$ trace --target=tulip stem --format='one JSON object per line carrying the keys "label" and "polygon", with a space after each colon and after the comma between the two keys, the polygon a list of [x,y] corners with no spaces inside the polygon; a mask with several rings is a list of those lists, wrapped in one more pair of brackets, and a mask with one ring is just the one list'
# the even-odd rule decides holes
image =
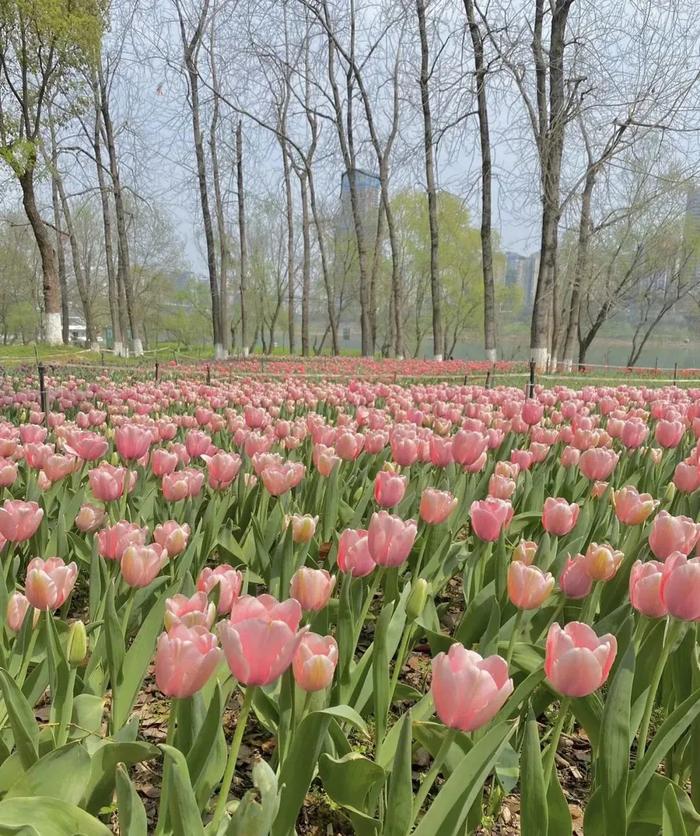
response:
{"label": "tulip stem", "polygon": [[385,567],[379,567],[376,570],[368,591],[367,597],[365,601],[356,626],[353,645],[353,655],[357,646],[364,623],[367,617],[373,600],[377,590],[385,574]]}
{"label": "tulip stem", "polygon": [[522,622],[524,615],[524,609],[518,609],[511,634],[505,658],[507,665],[510,666],[516,640],[520,632]]}
{"label": "tulip stem", "polygon": [[599,603],[602,590],[603,582],[601,581],[597,581],[584,606],[581,619],[583,623],[590,625],[595,618]]}
{"label": "tulip stem", "polygon": [[681,630],[684,625],[682,621],[671,619],[668,623],[662,650],[657,661],[652,677],[647,695],[644,712],[637,740],[637,762],[641,759],[645,752],[651,718],[656,695],[664,669]]}
{"label": "tulip stem", "polygon": [[457,729],[453,728],[448,728],[438,751],[428,772],[422,782],[416,795],[413,808],[413,822],[416,819],[442,767],[450,748],[456,737]]}
{"label": "tulip stem", "polygon": [[211,827],[212,833],[217,833],[225,812],[226,807],[241,744],[247,721],[251,708],[256,687],[248,686],[245,691],[244,701],[240,711],[223,778]]}
{"label": "tulip stem", "polygon": [[560,703],[558,715],[556,723],[552,731],[549,745],[544,757],[543,764],[543,773],[546,784],[548,785],[554,769],[556,753],[561,735],[567,718],[570,704],[570,698],[564,698]]}
{"label": "tulip stem", "polygon": [[392,675],[389,692],[389,707],[392,704],[399,677],[404,664],[404,660],[406,655],[411,637],[413,633],[413,622],[409,622],[404,629],[396,658],[396,661]]}
{"label": "tulip stem", "polygon": [[[161,785],[161,791],[158,812],[157,826],[155,832],[155,836],[159,836],[164,832],[168,813],[171,765],[169,758],[164,758],[164,762]],[[174,741],[179,700],[174,698],[171,703],[166,736],[166,745],[172,746]]]}

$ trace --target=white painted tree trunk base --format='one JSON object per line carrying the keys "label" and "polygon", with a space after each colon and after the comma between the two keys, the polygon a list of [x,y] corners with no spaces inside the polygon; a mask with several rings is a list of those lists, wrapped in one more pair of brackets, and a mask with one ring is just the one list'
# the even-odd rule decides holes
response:
{"label": "white painted tree trunk base", "polygon": [[218,361],[226,359],[228,357],[228,353],[226,349],[222,344],[219,343],[214,345],[214,358]]}
{"label": "white painted tree trunk base", "polygon": [[562,362],[562,370],[567,373],[571,372],[573,368],[573,360],[570,358],[565,358]]}
{"label": "white painted tree trunk base", "polygon": [[540,372],[544,372],[547,370],[548,360],[548,349],[545,347],[541,348],[531,348],[531,357],[535,364],[536,371]]}
{"label": "white painted tree trunk base", "polygon": [[435,354],[433,358],[435,362],[442,362],[443,360],[443,354]]}
{"label": "white painted tree trunk base", "polygon": [[497,349],[487,349],[485,352],[486,360],[491,363],[497,363]]}
{"label": "white painted tree trunk base", "polygon": [[244,347],[242,350],[244,358],[249,356],[249,351],[248,347]]}
{"label": "white painted tree trunk base", "polygon": [[100,348],[99,344],[96,340],[92,340],[94,341],[91,341],[89,347],[91,351],[96,352],[100,350]]}
{"label": "white painted tree trunk base", "polygon": [[122,342],[116,340],[113,345],[113,352],[115,356],[120,357],[124,356],[124,348]]}
{"label": "white painted tree trunk base", "polygon": [[554,374],[557,370],[558,364],[558,359],[556,355],[552,355],[549,359],[548,366],[549,372]]}
{"label": "white painted tree trunk base", "polygon": [[45,340],[48,345],[55,346],[62,345],[63,341],[62,334],[62,316],[60,312],[50,313],[45,314]]}
{"label": "white painted tree trunk base", "polygon": [[134,338],[132,341],[132,347],[133,355],[137,357],[142,356],[144,353],[142,341],[138,338]]}

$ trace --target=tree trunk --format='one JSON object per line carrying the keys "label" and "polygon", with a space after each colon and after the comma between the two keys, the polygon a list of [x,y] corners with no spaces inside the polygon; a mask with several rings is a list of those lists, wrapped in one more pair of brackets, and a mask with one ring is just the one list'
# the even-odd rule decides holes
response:
{"label": "tree trunk", "polygon": [[549,49],[549,96],[547,116],[546,89],[546,74],[542,44],[542,31],[544,16],[544,0],[536,0],[535,26],[533,32],[533,49],[536,65],[538,110],[540,117],[540,130],[538,145],[540,159],[542,194],[542,219],[540,261],[531,325],[531,356],[540,371],[547,368],[549,339],[548,326],[551,317],[556,266],[557,231],[560,211],[560,185],[567,102],[564,86],[564,56],[566,25],[572,0],[556,0],[553,6]]}
{"label": "tree trunk", "polygon": [[[129,249],[126,217],[112,120],[110,115],[108,85],[100,66],[99,75],[101,111],[106,140],[115,206],[117,237],[117,281],[119,285],[119,291],[126,309],[131,337],[132,350],[135,356],[143,355],[142,343],[136,326],[135,309],[131,282]],[[125,337],[125,330],[122,324],[122,336]]]}
{"label": "tree trunk", "polygon": [[61,218],[61,211],[56,178],[56,169],[57,159],[53,123],[51,123],[51,130],[52,150],[51,154],[52,176],[52,201],[56,239],[56,247],[59,282],[61,294],[62,334],[62,342],[67,345],[70,341],[68,292],[65,253],[63,245],[63,232]]}
{"label": "tree trunk", "polygon": [[[294,233],[294,210],[292,192],[289,153],[285,142],[280,141],[283,163],[283,172],[285,192],[286,219],[287,229],[287,271],[288,327],[289,353],[293,355],[295,348],[295,294]],[[286,132],[286,121],[282,127]]]}
{"label": "tree trunk", "polygon": [[320,257],[322,274],[327,301],[328,323],[331,335],[333,355],[340,355],[340,350],[338,335],[338,324],[335,306],[334,289],[331,282],[326,251],[326,245],[323,238],[323,231],[317,206],[313,173],[310,166],[307,170],[308,176],[309,196],[311,212],[313,217]]}
{"label": "tree trunk", "polygon": [[44,314],[44,338],[49,345],[56,346],[62,344],[62,327],[61,298],[56,253],[51,241],[49,231],[39,212],[36,202],[34,182],[34,170],[35,160],[31,160],[18,178],[22,191],[23,206],[34,235],[41,261],[42,271]]}
{"label": "tree trunk", "polygon": [[102,212],[106,268],[108,284],[108,302],[113,339],[113,351],[119,357],[123,352],[122,332],[119,319],[119,294],[115,272],[112,239],[112,224],[107,185],[102,161],[101,140],[101,113],[99,103],[99,93],[96,80],[93,84],[95,99],[95,125],[93,137],[93,145]]}
{"label": "tree trunk", "polygon": [[309,332],[310,322],[310,228],[308,192],[306,171],[302,171],[299,177],[301,194],[303,251],[302,268],[302,293],[301,342],[302,356],[309,356],[310,350]]}
{"label": "tree trunk", "polygon": [[219,296],[219,326],[220,348],[215,345],[215,359],[224,359],[228,354],[230,332],[228,326],[228,274],[229,252],[219,168],[217,140],[217,130],[219,122],[220,105],[219,88],[214,55],[214,37],[215,27],[212,26],[212,39],[211,60],[212,84],[214,92],[213,109],[209,142],[214,190],[216,218],[219,243],[219,274],[218,278]]}
{"label": "tree trunk", "polygon": [[59,194],[68,235],[75,278],[78,291],[85,319],[86,329],[86,341],[88,346],[94,349],[97,345],[93,320],[92,309],[88,285],[86,280],[77,239],[74,228],[71,209],[60,174],[56,172],[54,176]]}
{"label": "tree trunk", "polygon": [[433,130],[429,88],[430,67],[429,62],[429,49],[427,35],[425,9],[425,0],[417,0],[417,10],[421,49],[421,66],[420,79],[421,101],[423,116],[423,131],[430,242],[430,282],[432,306],[433,348],[434,359],[443,360],[441,347],[443,342],[442,335],[443,331],[441,311],[441,288],[439,266],[439,238],[437,193],[435,173]]}
{"label": "tree trunk", "polygon": [[[242,121],[238,120],[236,131],[236,163],[239,239],[239,249],[240,307],[241,343],[246,353],[247,331],[246,306],[247,273],[248,264],[245,206],[243,152]],[[258,335],[256,330],[256,335],[253,340],[253,346]]]}
{"label": "tree trunk", "polygon": [[491,362],[496,362],[497,356],[495,286],[493,270],[492,217],[492,166],[489,119],[486,88],[487,67],[485,62],[483,37],[476,21],[473,0],[464,0],[465,8],[473,47],[476,85],[481,161],[481,223],[480,230],[482,257],[482,269],[484,293],[484,343],[486,359]]}
{"label": "tree trunk", "polygon": [[566,371],[570,371],[572,367],[576,341],[578,337],[582,289],[586,276],[588,264],[588,256],[591,233],[591,211],[592,197],[596,176],[596,170],[589,166],[586,176],[582,197],[574,277],[569,308],[569,314],[563,352],[563,366]]}
{"label": "tree trunk", "polygon": [[205,236],[211,303],[212,327],[215,356],[223,356],[224,344],[221,328],[220,296],[217,272],[216,255],[212,218],[209,201],[207,175],[201,124],[199,94],[199,79],[197,61],[197,53],[201,39],[203,21],[206,16],[206,3],[198,26],[189,43],[183,31],[183,45],[190,90],[190,106],[200,202]]}

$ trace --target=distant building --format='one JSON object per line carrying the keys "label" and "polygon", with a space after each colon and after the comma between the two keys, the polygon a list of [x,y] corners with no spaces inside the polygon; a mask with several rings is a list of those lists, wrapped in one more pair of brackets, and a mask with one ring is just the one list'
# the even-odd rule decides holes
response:
{"label": "distant building", "polygon": [[346,234],[354,229],[354,220],[352,211],[351,190],[351,176],[354,180],[363,227],[367,228],[378,208],[381,190],[379,177],[373,173],[358,169],[341,173],[340,211],[337,218],[336,233]]}
{"label": "distant building", "polygon": [[505,251],[506,258],[504,282],[506,286],[517,286],[523,291],[523,302],[526,308],[531,308],[534,302],[540,258],[539,251],[528,256],[511,251]]}
{"label": "distant building", "polygon": [[82,318],[75,316],[69,316],[69,323],[68,327],[69,337],[69,341],[74,344],[84,344],[87,336],[87,330],[85,322]]}

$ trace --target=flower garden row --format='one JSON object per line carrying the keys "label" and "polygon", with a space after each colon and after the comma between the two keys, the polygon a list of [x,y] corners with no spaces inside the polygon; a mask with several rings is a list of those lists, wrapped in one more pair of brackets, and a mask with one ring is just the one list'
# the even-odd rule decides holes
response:
{"label": "flower garden row", "polygon": [[[241,379],[207,385],[184,371],[179,379],[115,384],[106,377],[53,383],[51,412],[40,413],[35,392],[19,378],[5,377],[0,391],[5,417],[0,423],[0,609],[7,614],[0,636],[0,830],[31,824],[40,834],[147,833],[292,835],[310,790],[323,793],[357,834],[464,834],[478,829],[507,793],[519,791],[522,834],[571,834],[573,824],[554,758],[561,734],[574,722],[589,739],[593,756],[584,824],[586,834],[691,834],[700,825],[700,679],[696,621],[700,619],[700,523],[700,391],[638,387],[536,389],[532,399],[515,389],[423,384]],[[165,743],[156,746],[144,739],[136,708],[151,684],[171,702]],[[163,772],[157,815],[149,820],[135,777],[139,767]],[[271,741],[253,767],[251,791],[239,747],[252,723]],[[415,779],[415,749],[429,752],[429,767]]]}

